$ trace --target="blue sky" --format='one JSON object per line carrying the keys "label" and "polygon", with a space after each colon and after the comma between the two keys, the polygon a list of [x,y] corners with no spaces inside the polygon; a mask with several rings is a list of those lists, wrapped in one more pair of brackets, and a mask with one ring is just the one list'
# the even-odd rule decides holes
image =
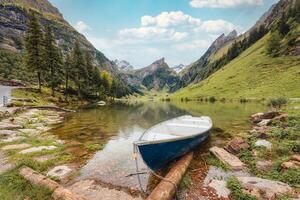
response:
{"label": "blue sky", "polygon": [[123,59],[129,61],[134,67],[138,68],[146,66],[158,59],[165,57],[168,64],[171,66],[179,64],[189,64],[198,59],[207,49],[213,40],[223,33],[228,34],[231,30],[236,29],[238,33],[242,33],[251,27],[266,10],[279,0],[50,0],[50,2],[60,10],[66,20],[87,38],[97,49],[101,51],[110,59]]}

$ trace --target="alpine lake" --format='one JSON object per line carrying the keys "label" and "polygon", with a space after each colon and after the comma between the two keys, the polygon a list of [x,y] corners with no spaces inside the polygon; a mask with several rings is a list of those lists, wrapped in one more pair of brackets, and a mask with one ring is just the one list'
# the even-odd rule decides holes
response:
{"label": "alpine lake", "polygon": [[[79,171],[73,181],[92,179],[116,187],[140,189],[137,178],[135,161],[133,157],[133,142],[138,139],[143,132],[152,126],[158,123],[181,115],[208,116],[212,118],[214,125],[210,138],[195,151],[196,155],[198,153],[208,152],[209,147],[216,145],[221,145],[225,143],[233,136],[246,134],[250,127],[249,116],[254,113],[266,111],[267,109],[266,105],[260,103],[218,102],[213,103],[189,101],[190,102],[166,102],[126,103],[117,103],[113,105],[101,106],[90,106],[85,108],[79,109],[76,113],[72,113],[67,116],[65,122],[50,131],[50,134],[55,134],[61,139],[66,141],[66,145],[67,151],[73,156],[73,162],[77,163],[80,167]],[[141,180],[143,188],[148,188],[151,182],[147,168],[143,163],[139,157],[138,162]],[[89,148],[95,151],[88,152]]]}

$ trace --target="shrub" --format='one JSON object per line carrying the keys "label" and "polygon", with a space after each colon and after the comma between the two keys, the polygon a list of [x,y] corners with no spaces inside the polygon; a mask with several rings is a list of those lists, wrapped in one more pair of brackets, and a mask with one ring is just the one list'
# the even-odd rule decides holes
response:
{"label": "shrub", "polygon": [[270,99],[267,104],[269,107],[277,108],[281,108],[282,106],[286,105],[288,101],[287,100],[287,99],[283,97],[279,97],[281,98]]}
{"label": "shrub", "polygon": [[216,98],[214,96],[210,96],[212,97],[209,97],[208,101],[212,103],[216,101]]}

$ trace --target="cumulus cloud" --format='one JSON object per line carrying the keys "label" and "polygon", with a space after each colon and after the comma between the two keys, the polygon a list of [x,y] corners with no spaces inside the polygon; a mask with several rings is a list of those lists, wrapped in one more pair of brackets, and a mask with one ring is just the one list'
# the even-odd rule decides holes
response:
{"label": "cumulus cloud", "polygon": [[129,38],[133,38],[144,40],[173,40],[178,41],[184,39],[186,36],[187,38],[188,33],[184,32],[178,32],[173,29],[162,28],[158,27],[141,27],[137,28],[130,28],[124,29],[119,32],[120,37],[123,39]]}
{"label": "cumulus cloud", "polygon": [[224,20],[208,20],[203,22],[200,27],[193,29],[197,32],[202,31],[204,31],[208,33],[225,33],[231,31],[236,28],[232,23]]}
{"label": "cumulus cloud", "polygon": [[245,4],[250,5],[259,5],[263,4],[263,0],[191,0],[190,3],[191,6],[197,8],[209,7],[212,8],[226,8],[240,6]]}
{"label": "cumulus cloud", "polygon": [[201,20],[197,18],[193,18],[192,16],[185,14],[181,11],[172,11],[170,12],[163,12],[160,14],[156,16],[149,16],[147,15],[142,17],[141,20],[141,25],[144,26],[151,26],[166,27],[182,25],[199,25],[201,24]]}
{"label": "cumulus cloud", "polygon": [[173,46],[176,50],[181,51],[193,50],[200,49],[198,50],[202,49],[205,49],[209,47],[210,43],[209,41],[205,40],[194,40],[194,41],[186,43],[180,43]]}
{"label": "cumulus cloud", "polygon": [[75,25],[75,29],[81,33],[85,33],[87,31],[91,30],[91,27],[84,22],[82,21],[78,21]]}
{"label": "cumulus cloud", "polygon": [[219,33],[228,32],[234,29],[235,27],[232,23],[221,19],[219,20],[213,20],[203,21],[199,18],[195,18],[180,11],[172,11],[170,12],[163,12],[156,16],[152,16],[146,15],[141,18],[141,22],[140,27],[132,28],[126,28],[119,31],[119,36],[123,39],[130,39],[149,40],[153,40],[157,41],[161,40],[176,41],[180,41],[187,38],[188,36],[193,34],[202,32],[209,33]]}

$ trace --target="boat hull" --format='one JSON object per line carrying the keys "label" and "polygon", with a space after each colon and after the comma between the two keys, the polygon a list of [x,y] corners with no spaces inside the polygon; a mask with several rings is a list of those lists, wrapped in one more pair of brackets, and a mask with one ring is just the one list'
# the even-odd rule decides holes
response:
{"label": "boat hull", "polygon": [[156,171],[161,169],[175,159],[180,157],[192,150],[208,138],[209,134],[209,131],[193,137],[179,140],[162,142],[161,143],[139,144],[137,144],[138,149],[140,154],[142,158],[145,163],[151,170]]}

